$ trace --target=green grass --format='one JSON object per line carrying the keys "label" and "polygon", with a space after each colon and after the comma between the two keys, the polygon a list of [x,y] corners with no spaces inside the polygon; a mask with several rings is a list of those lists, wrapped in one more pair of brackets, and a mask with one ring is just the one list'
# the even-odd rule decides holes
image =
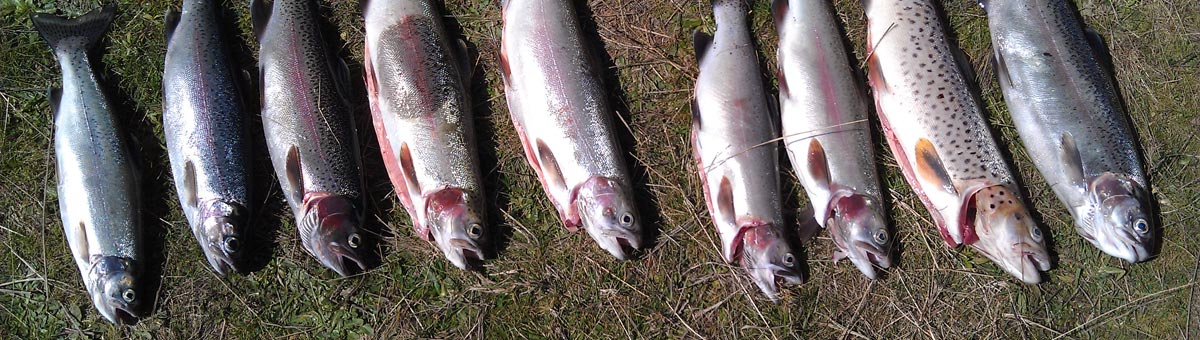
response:
{"label": "green grass", "polygon": [[[432,246],[412,236],[410,223],[392,194],[371,135],[362,86],[354,92],[371,200],[371,219],[385,229],[381,264],[365,274],[342,279],[304,253],[269,168],[261,166],[255,227],[262,239],[261,269],[222,280],[210,271],[177,206],[161,135],[162,17],[168,1],[123,2],[103,53],[105,81],[140,154],[149,188],[147,232],[155,305],[148,317],[134,327],[111,326],[94,311],[71,260],[58,217],[51,145],[52,123],[44,91],[61,80],[56,62],[29,23],[28,14],[56,6],[0,0],[0,237],[0,338],[98,337],[183,338],[313,337],[426,338],[735,338],[1194,338],[1200,336],[1196,273],[1200,241],[1195,232],[1200,207],[1198,131],[1200,127],[1200,3],[1184,1],[1077,1],[1087,22],[1108,38],[1120,86],[1141,137],[1164,229],[1162,256],[1145,264],[1129,265],[1101,253],[1074,233],[1069,216],[1020,147],[986,58],[990,47],[983,12],[972,1],[946,1],[954,32],[975,64],[983,98],[999,137],[1011,147],[1014,161],[1053,241],[1057,260],[1046,284],[1022,285],[974,252],[946,249],[888,153],[879,156],[903,250],[901,264],[873,283],[847,263],[831,263],[832,244],[825,232],[805,243],[810,276],[806,284],[786,289],[779,304],[766,300],[738,268],[721,262],[687,142],[690,91],[696,70],[689,41],[692,28],[713,28],[707,1],[627,0],[589,1],[596,22],[593,29],[615,67],[607,81],[629,130],[621,130],[631,156],[644,217],[656,231],[656,244],[635,261],[619,262],[596,247],[586,235],[566,232],[523,158],[505,106],[495,58],[500,36],[499,0],[447,1],[464,37],[478,51],[477,118],[494,228],[509,237],[483,273],[463,272],[448,264]],[[341,34],[335,45],[358,78],[363,27],[354,1],[335,1],[325,15]],[[863,55],[864,17],[857,1],[839,0],[837,6],[859,57]],[[766,0],[754,5],[754,25],[765,60],[773,60],[775,35]],[[239,17],[240,45],[253,52],[245,1],[225,1]],[[789,219],[798,221],[805,204],[793,175],[787,174]],[[71,1],[60,8],[75,15],[95,5],[95,1]],[[773,75],[774,65],[765,65],[764,76]],[[252,70],[252,57],[242,63]]]}

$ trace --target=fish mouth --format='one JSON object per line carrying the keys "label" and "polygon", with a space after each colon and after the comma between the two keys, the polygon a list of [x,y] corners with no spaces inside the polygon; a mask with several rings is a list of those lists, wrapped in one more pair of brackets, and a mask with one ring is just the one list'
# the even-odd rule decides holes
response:
{"label": "fish mouth", "polygon": [[630,232],[610,230],[602,232],[595,239],[601,247],[620,260],[630,260],[639,248],[640,250],[640,241],[637,236]]}
{"label": "fish mouth", "polygon": [[448,260],[454,265],[460,269],[466,270],[481,267],[484,258],[483,253],[479,246],[468,240],[460,238],[451,238],[449,241],[450,246],[448,250],[444,252]]}
{"label": "fish mouth", "polygon": [[327,265],[329,267],[340,275],[346,277],[366,271],[367,267],[362,259],[354,251],[343,249],[343,247],[336,245],[332,245],[330,249],[331,251],[331,256]]}
{"label": "fish mouth", "polygon": [[208,256],[208,261],[212,269],[220,276],[224,277],[233,272],[237,272],[238,270],[232,258],[222,253],[210,253]]}

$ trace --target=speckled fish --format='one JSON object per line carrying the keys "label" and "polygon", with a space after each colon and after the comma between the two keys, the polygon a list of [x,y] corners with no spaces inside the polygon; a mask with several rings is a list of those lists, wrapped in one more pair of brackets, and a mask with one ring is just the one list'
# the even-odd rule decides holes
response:
{"label": "speckled fish", "polygon": [[613,122],[615,112],[609,108],[605,93],[588,47],[584,44],[573,2],[562,0],[505,0],[503,4],[503,32],[500,58],[508,106],[527,159],[567,228],[574,231],[582,225],[599,246],[620,259],[628,259],[641,244],[642,231],[631,188],[630,177],[616,138]]}
{"label": "speckled fish", "polygon": [[60,213],[67,241],[93,304],[106,319],[114,323],[133,323],[143,299],[139,294],[143,262],[142,213],[138,171],[124,134],[94,72],[88,51],[96,45],[108,29],[116,11],[116,7],[108,6],[74,19],[69,19],[47,14],[34,14],[31,19],[37,30],[50,46],[60,65],[63,76],[62,89],[50,88],[50,105],[54,115],[55,132],[54,137]]}
{"label": "speckled fish", "polygon": [[798,257],[785,237],[781,203],[782,195],[779,178],[777,129],[762,80],[748,20],[748,7],[744,0],[717,0],[712,2],[717,28],[714,37],[696,30],[693,37],[693,44],[699,66],[692,110],[691,140],[708,209],[720,237],[722,254],[725,262],[739,262],[763,293],[776,300],[779,279],[796,285],[801,282]]}
{"label": "speckled fish", "polygon": [[364,58],[365,73],[374,125],[385,164],[397,194],[412,220],[417,235],[436,244],[452,264],[463,269],[483,258],[481,247],[484,241],[483,190],[472,124],[472,109],[467,86],[471,73],[465,48],[460,42],[452,42],[445,31],[436,7],[428,0],[370,1],[364,8],[366,35]]}
{"label": "speckled fish", "polygon": [[326,45],[318,25],[318,4],[311,0],[278,0],[271,4],[255,0],[251,4],[254,29],[260,43],[259,66],[263,122],[269,153],[285,197],[293,211],[304,247],[324,265],[345,277],[365,267],[361,255],[363,240],[360,229],[363,222],[364,194],[362,190],[361,163],[352,113],[343,95],[347,83],[345,66]]}
{"label": "speckled fish", "polygon": [[244,120],[246,116],[234,73],[235,67],[219,33],[216,2],[207,0],[190,0],[183,3],[182,12],[168,12],[166,22],[167,47],[163,77],[164,105],[163,126],[167,149],[178,195],[185,216],[211,267],[220,275],[236,271],[250,206],[250,180],[247,132]]}
{"label": "speckled fish", "polygon": [[869,82],[874,90],[876,107],[889,145],[907,180],[926,206],[947,244],[953,247],[967,245],[983,254],[1012,275],[1028,284],[1041,282],[1041,271],[1049,270],[1051,263],[1044,244],[1042,231],[1030,215],[1009,168],[1005,163],[960,66],[969,68],[961,51],[950,45],[937,9],[931,0],[869,0],[865,5],[868,20]]}
{"label": "speckled fish", "polygon": [[826,0],[775,0],[772,7],[779,36],[778,62],[782,132],[787,153],[813,207],[815,220],[829,231],[837,249],[833,256],[834,261],[847,258],[866,276],[873,279],[878,276],[874,267],[890,268],[892,243],[881,199],[870,126],[867,120],[868,110],[863,85],[854,73],[832,10]]}
{"label": "speckled fish", "polygon": [[1152,259],[1157,233],[1150,216],[1150,196],[1137,145],[1127,117],[1119,103],[1114,85],[1101,62],[1107,54],[1105,44],[1094,32],[1086,31],[1067,1],[1057,0],[1018,1],[991,0],[982,2],[987,12],[995,53],[993,57],[1002,91],[1020,136],[1029,154],[1060,200],[1069,207],[1079,234],[1107,254],[1135,263]]}

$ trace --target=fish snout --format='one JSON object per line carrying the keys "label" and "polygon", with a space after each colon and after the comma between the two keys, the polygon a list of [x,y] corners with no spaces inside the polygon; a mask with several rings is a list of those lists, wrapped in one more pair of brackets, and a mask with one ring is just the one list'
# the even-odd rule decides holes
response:
{"label": "fish snout", "polygon": [[91,272],[92,283],[88,285],[94,306],[109,321],[116,324],[134,324],[138,319],[138,309],[142,300],[136,289],[137,282],[133,260],[114,256],[103,256],[94,263]]}
{"label": "fish snout", "polygon": [[322,264],[343,276],[348,276],[367,269],[361,253],[365,248],[365,239],[360,231],[361,220],[358,216],[357,211],[347,198],[340,196],[326,196],[310,202],[307,216],[302,223],[313,223],[317,225],[301,226],[301,230],[307,230],[314,234],[304,240],[305,246]]}
{"label": "fish snout", "polygon": [[614,256],[621,260],[629,260],[637,250],[641,248],[641,241],[639,235],[633,231],[620,229],[610,229],[593,232],[593,228],[588,228],[589,233],[600,246]]}
{"label": "fish snout", "polygon": [[235,272],[239,270],[236,264],[242,253],[243,247],[239,225],[234,217],[227,216],[212,216],[205,218],[203,228],[196,231],[196,238],[201,241],[201,247],[210,265],[219,275],[224,276],[231,272]]}
{"label": "fish snout", "polygon": [[444,247],[444,254],[450,262],[460,269],[466,270],[481,264],[484,258],[482,249],[477,243],[468,239],[454,237],[449,239],[449,247]]}

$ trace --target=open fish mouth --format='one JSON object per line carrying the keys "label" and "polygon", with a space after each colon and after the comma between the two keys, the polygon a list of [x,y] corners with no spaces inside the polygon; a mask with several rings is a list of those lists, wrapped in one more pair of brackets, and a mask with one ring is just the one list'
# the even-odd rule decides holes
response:
{"label": "open fish mouth", "polygon": [[621,251],[626,255],[621,257],[624,259],[630,257],[637,249],[629,239],[624,237],[616,237],[617,244],[620,246]]}
{"label": "open fish mouth", "polygon": [[337,246],[331,247],[332,256],[331,261],[332,269],[342,276],[348,276],[363,272],[365,271],[367,267],[363,260],[356,254],[352,251],[345,250]]}
{"label": "open fish mouth", "polygon": [[890,258],[886,251],[872,244],[861,241],[855,241],[854,246],[861,250],[865,256],[865,258],[872,264],[884,268],[889,268],[891,264]]}

